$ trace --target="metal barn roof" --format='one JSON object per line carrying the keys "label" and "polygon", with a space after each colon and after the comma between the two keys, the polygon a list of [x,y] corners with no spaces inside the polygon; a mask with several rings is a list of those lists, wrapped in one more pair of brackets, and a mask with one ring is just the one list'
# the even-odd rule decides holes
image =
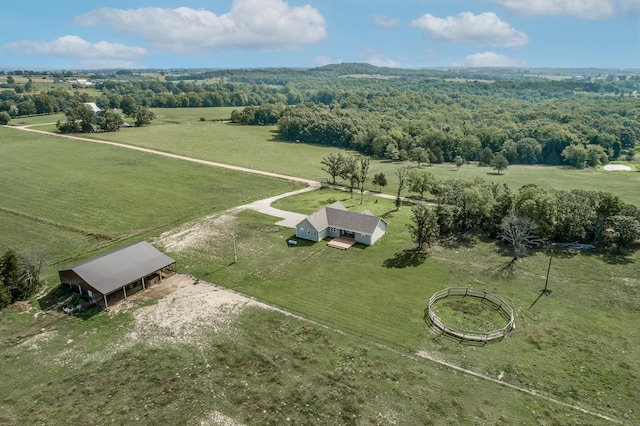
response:
{"label": "metal barn roof", "polygon": [[88,284],[104,295],[108,294],[174,263],[173,259],[160,252],[148,242],[144,241],[105,254],[98,257],[78,264],[66,269],[74,272]]}

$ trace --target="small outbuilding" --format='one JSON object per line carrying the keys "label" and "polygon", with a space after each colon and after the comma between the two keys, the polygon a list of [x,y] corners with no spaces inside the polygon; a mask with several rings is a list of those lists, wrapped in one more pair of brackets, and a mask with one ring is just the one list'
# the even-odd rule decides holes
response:
{"label": "small outbuilding", "polygon": [[113,251],[100,256],[59,271],[59,275],[61,283],[69,286],[71,290],[87,296],[98,303],[104,303],[105,307],[114,302],[120,300],[161,280],[176,273],[176,261],[162,253],[145,240]]}
{"label": "small outbuilding", "polygon": [[313,241],[320,241],[327,237],[339,238],[352,243],[361,243],[367,245],[372,245],[387,232],[387,223],[383,218],[373,215],[368,209],[361,213],[352,212],[346,209],[340,201],[336,202],[318,211],[307,217],[298,224],[296,228],[296,237]]}

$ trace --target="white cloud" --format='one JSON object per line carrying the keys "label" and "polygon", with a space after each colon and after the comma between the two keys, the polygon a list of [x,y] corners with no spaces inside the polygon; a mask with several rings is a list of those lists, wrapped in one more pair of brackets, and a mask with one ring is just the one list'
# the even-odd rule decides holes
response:
{"label": "white cloud", "polygon": [[105,25],[117,31],[132,34],[140,34],[145,40],[159,49],[175,53],[195,53],[205,49],[240,48],[274,50],[289,49],[298,49],[305,45],[318,42],[327,36],[325,18],[312,6],[291,7],[283,0],[234,0],[229,13],[218,15],[206,10],[183,7],[172,9],[165,9],[152,7],[126,10],[102,8],[77,17],[75,23],[90,26]]}
{"label": "white cloud", "polygon": [[466,57],[463,66],[474,67],[523,67],[527,66],[526,61],[519,60],[510,58],[504,55],[489,51],[486,51],[473,54]]}
{"label": "white cloud", "polygon": [[76,61],[77,65],[97,67],[130,67],[139,60],[148,56],[147,52],[144,48],[127,46],[121,44],[105,42],[91,43],[75,35],[67,35],[51,41],[34,41],[24,40],[3,45],[2,49],[22,56],[40,56],[69,57]]}
{"label": "white cloud", "polygon": [[477,15],[470,12],[463,12],[455,16],[450,16],[446,18],[439,18],[427,13],[420,18],[412,21],[412,25],[428,32],[431,38],[438,41],[457,43],[469,43],[484,47],[495,47],[515,49],[523,47],[529,43],[529,38],[525,33],[515,30],[508,22],[501,20],[495,13],[487,12]]}
{"label": "white cloud", "polygon": [[389,28],[395,27],[399,25],[399,21],[396,19],[388,18],[384,16],[378,15],[373,15],[372,20],[374,25]]}
{"label": "white cloud", "polygon": [[368,63],[375,66],[382,67],[396,68],[401,67],[399,63],[391,59],[385,57],[383,54],[376,50],[367,48],[363,50],[359,53],[359,60],[363,62]]}
{"label": "white cloud", "polygon": [[551,15],[560,16],[567,15],[582,19],[593,20],[597,20],[606,19],[618,14],[631,13],[640,12],[640,0],[492,0],[503,5],[514,12],[526,15]]}
{"label": "white cloud", "polygon": [[625,13],[640,14],[640,0],[620,0],[620,8],[624,14]]}

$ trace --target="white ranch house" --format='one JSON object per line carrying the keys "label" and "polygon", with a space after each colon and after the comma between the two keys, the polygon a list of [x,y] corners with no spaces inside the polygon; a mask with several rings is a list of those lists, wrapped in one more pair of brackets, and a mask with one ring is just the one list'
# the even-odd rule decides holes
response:
{"label": "white ranch house", "polygon": [[296,227],[296,237],[317,242],[322,240],[327,237],[349,237],[353,238],[355,242],[367,245],[372,245],[387,232],[387,222],[383,219],[372,214],[369,210],[359,213],[348,211],[339,200],[305,218]]}

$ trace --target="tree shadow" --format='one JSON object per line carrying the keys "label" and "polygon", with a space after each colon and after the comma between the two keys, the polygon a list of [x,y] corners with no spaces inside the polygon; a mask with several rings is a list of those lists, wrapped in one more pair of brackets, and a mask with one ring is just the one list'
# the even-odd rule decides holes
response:
{"label": "tree shadow", "polygon": [[43,296],[37,299],[38,306],[41,311],[46,311],[54,308],[58,304],[64,301],[74,294],[69,288],[70,287],[60,284],[56,285],[58,286],[53,287]]}
{"label": "tree shadow", "polygon": [[393,258],[387,259],[383,263],[384,268],[395,268],[399,269],[409,267],[415,267],[419,266],[424,263],[428,256],[430,256],[426,252],[413,249],[407,249],[402,251],[395,254]]}
{"label": "tree shadow", "polygon": [[487,237],[473,233],[462,233],[460,234],[456,234],[444,239],[440,240],[439,244],[443,247],[449,249],[467,248],[471,248],[475,247],[478,243],[483,242],[488,242],[492,240]]}

